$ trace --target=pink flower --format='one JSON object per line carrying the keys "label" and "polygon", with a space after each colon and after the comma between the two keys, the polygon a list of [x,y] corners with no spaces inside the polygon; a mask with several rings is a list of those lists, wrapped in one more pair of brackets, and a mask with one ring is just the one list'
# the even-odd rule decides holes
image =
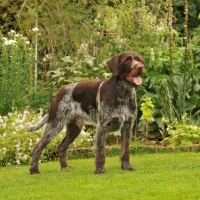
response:
{"label": "pink flower", "polygon": [[108,31],[106,30],[103,31],[103,35],[105,38],[108,34]]}

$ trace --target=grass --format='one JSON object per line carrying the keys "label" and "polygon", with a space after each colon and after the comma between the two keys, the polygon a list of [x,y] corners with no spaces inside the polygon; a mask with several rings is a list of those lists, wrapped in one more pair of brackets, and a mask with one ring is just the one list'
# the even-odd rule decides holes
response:
{"label": "grass", "polygon": [[29,175],[29,166],[14,166],[0,167],[0,199],[31,200],[35,199],[58,200],[66,199],[71,200],[75,200],[79,199],[84,200],[108,200],[123,200],[135,199],[142,200],[166,200],[187,200],[200,199],[200,194],[199,190],[200,186],[200,157],[199,153],[188,152],[190,153],[166,153],[131,155],[131,161],[136,169],[134,172],[124,171],[120,169],[119,157],[107,157],[106,162],[106,174],[94,175],[94,159],[84,159],[70,160],[69,163],[74,168],[70,169],[60,170],[59,162],[50,162],[40,165],[41,175]]}

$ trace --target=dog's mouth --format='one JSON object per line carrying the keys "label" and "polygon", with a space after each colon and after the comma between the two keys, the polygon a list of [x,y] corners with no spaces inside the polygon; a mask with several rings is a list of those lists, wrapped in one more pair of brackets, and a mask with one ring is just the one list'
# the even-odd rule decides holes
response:
{"label": "dog's mouth", "polygon": [[130,82],[134,83],[135,85],[140,86],[142,84],[142,80],[140,76],[134,77],[130,76],[126,76],[126,79]]}

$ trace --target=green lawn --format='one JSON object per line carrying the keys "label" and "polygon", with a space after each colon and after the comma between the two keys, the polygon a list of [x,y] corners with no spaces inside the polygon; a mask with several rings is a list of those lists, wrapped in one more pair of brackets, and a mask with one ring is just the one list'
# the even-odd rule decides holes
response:
{"label": "green lawn", "polygon": [[40,165],[41,175],[29,175],[29,166],[16,166],[0,167],[0,200],[7,200],[11,199],[28,200],[36,199],[57,200],[63,199],[70,200],[84,200],[88,199],[95,200],[118,200],[122,199],[133,200],[131,199],[148,200],[174,200],[189,200],[200,199],[200,153],[167,153],[161,154],[153,154],[131,155],[131,162],[136,169],[134,172],[124,171],[120,169],[119,157],[107,157],[106,162],[106,174],[97,175],[93,174],[94,168],[94,159],[70,160],[69,162],[73,169],[64,170],[60,170],[59,162],[51,162]]}

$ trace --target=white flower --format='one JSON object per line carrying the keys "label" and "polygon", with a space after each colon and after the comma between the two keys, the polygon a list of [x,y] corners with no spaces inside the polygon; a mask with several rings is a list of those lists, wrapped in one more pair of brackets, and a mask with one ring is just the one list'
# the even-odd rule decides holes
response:
{"label": "white flower", "polygon": [[10,111],[8,114],[9,117],[13,115],[12,114]]}
{"label": "white flower", "polygon": [[31,138],[29,144],[31,147],[33,145],[32,140]]}
{"label": "white flower", "polygon": [[83,129],[81,132],[82,135],[87,135],[87,131],[86,133]]}
{"label": "white flower", "polygon": [[24,129],[24,127],[21,123],[19,126],[20,129]]}
{"label": "white flower", "polygon": [[76,144],[76,142],[73,142],[74,147],[78,146]]}
{"label": "white flower", "polygon": [[18,152],[21,150],[19,142],[16,146],[17,153]]}
{"label": "white flower", "polygon": [[39,31],[38,27],[34,27],[33,29],[32,27],[32,31],[35,32]]}
{"label": "white flower", "polygon": [[20,34],[16,34],[15,37],[20,37]]}
{"label": "white flower", "polygon": [[43,118],[40,114],[38,117],[38,121],[39,120]]}
{"label": "white flower", "polygon": [[9,35],[13,33],[17,33],[15,31],[11,29],[10,33],[9,31],[8,34]]}
{"label": "white flower", "polygon": [[20,160],[16,160],[16,164],[20,165],[20,163],[21,165]]}
{"label": "white flower", "polygon": [[5,146],[3,149],[3,152],[5,155],[7,150]]}
{"label": "white flower", "polygon": [[150,50],[150,56],[152,61],[156,60],[155,59],[154,51],[152,47]]}
{"label": "white flower", "polygon": [[24,161],[25,160],[29,157],[25,154],[24,156],[23,156]]}
{"label": "white flower", "polygon": [[87,140],[88,142],[92,142],[94,140],[92,138],[88,138]]}
{"label": "white flower", "polygon": [[7,132],[3,133],[3,137],[6,137],[7,133],[5,133]]}
{"label": "white flower", "polygon": [[15,40],[11,40],[13,39],[4,41],[4,44],[7,45],[14,45],[18,42]]}

